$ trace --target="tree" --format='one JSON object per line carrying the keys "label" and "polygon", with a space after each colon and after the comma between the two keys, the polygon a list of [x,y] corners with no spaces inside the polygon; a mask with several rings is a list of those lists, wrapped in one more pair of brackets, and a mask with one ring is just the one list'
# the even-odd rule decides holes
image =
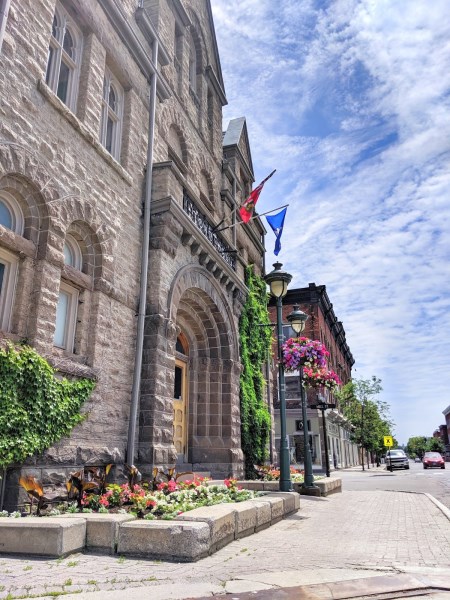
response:
{"label": "tree", "polygon": [[393,424],[389,417],[389,407],[386,403],[377,399],[377,395],[382,391],[381,380],[375,376],[370,379],[355,379],[346,384],[335,396],[343,414],[353,425],[352,440],[360,446],[362,467],[364,471],[364,451],[375,453],[378,461],[383,449],[383,437],[391,434]]}
{"label": "tree", "polygon": [[417,457],[422,458],[424,454],[427,449],[427,438],[424,436],[412,436],[408,441],[406,446],[406,450],[408,454],[412,457],[419,456]]}
{"label": "tree", "polygon": [[432,437],[428,439],[426,446],[426,451],[444,453],[445,450],[444,445],[441,439],[439,438]]}

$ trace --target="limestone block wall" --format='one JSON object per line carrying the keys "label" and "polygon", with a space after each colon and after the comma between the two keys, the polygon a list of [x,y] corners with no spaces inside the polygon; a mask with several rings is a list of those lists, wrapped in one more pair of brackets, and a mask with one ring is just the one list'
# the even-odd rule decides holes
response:
{"label": "limestone block wall", "polygon": [[[0,252],[11,252],[19,266],[9,322],[0,334],[14,340],[25,339],[65,375],[96,377],[97,386],[85,409],[90,415],[68,438],[27,463],[41,480],[55,483],[83,463],[124,462],[134,366],[142,236],[142,208],[148,136],[151,41],[141,30],[135,16],[138,3],[134,0],[76,0],[12,0],[0,55],[0,194],[7,193],[23,215],[23,230],[11,230],[0,225]],[[262,228],[258,224],[237,233],[227,229],[220,236],[237,254],[234,267],[212,244],[200,227],[188,219],[182,202],[186,192],[211,227],[232,216],[230,206],[223,198],[222,106],[226,103],[209,1],[187,0],[180,5],[169,0],[145,0],[146,8],[161,42],[154,145],[151,231],[145,348],[138,439],[140,456],[144,464],[172,465],[177,459],[173,443],[173,391],[175,348],[178,332],[185,331],[190,343],[189,461],[208,465],[219,474],[240,474],[243,459],[240,447],[238,322],[245,296],[244,271],[248,260],[262,269]],[[58,52],[52,27],[55,9],[76,26],[72,101],[62,101],[47,75],[50,46]],[[58,348],[54,343],[57,305],[62,284],[78,292],[73,348]],[[104,87],[105,73],[116,83],[120,109],[120,152],[107,151],[101,136],[105,107]],[[64,249],[68,239],[75,239],[83,259],[77,267],[66,263]],[[251,187],[251,171],[234,169],[243,186]]]}
{"label": "limestone block wall", "polygon": [[[85,409],[90,416],[73,434],[40,457],[28,461],[44,481],[64,478],[64,473],[85,462],[95,464],[124,461],[134,358],[141,240],[141,203],[146,154],[148,83],[97,1],[81,0],[71,14],[84,35],[76,108],[70,110],[45,83],[48,50],[55,4],[54,0],[12,0],[0,60],[0,189],[12,195],[24,213],[24,234],[13,233],[0,225],[0,249],[8,250],[20,259],[10,326],[3,334],[14,339],[26,339],[66,375],[84,375],[97,377],[97,386]],[[116,161],[99,142],[103,81],[106,66],[113,72],[125,91],[121,155]],[[53,344],[58,296],[61,281],[72,285],[79,293],[74,353],[57,348]],[[64,265],[63,246],[68,233],[75,237],[83,251],[83,264],[80,270]],[[136,7],[133,1],[123,5],[130,19]]]}

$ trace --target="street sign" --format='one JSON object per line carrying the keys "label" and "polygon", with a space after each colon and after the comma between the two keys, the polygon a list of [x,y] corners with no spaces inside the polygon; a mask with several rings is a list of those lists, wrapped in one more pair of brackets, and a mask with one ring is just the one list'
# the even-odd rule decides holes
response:
{"label": "street sign", "polygon": [[393,445],[393,437],[391,436],[384,436],[384,446],[387,447],[392,447]]}

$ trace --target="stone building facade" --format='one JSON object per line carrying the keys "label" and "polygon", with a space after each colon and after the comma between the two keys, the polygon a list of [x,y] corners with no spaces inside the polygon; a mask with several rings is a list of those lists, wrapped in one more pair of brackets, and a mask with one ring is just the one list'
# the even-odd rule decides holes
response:
{"label": "stone building facade", "polygon": [[[330,353],[328,367],[337,373],[344,384],[351,380],[351,371],[354,360],[346,340],[346,334],[342,323],[336,316],[326,290],[326,286],[310,283],[306,288],[289,289],[283,300],[283,323],[288,323],[287,316],[296,304],[309,316],[302,336],[321,341]],[[325,469],[325,451],[324,436],[328,435],[328,462],[330,469],[343,468],[359,464],[357,447],[351,440],[351,425],[343,416],[338,407],[325,413],[326,432],[324,432],[321,411],[309,407],[318,401],[318,390],[307,387],[307,424],[313,465]],[[286,373],[286,408],[287,432],[290,443],[291,462],[300,465],[304,462],[304,448],[303,425],[298,375],[294,373]],[[273,393],[275,411],[275,436],[279,436],[279,408],[276,377],[273,377],[274,386]],[[283,330],[285,339],[296,336],[289,325],[284,325]],[[272,299],[269,308],[273,321],[276,321],[276,308]],[[327,400],[331,403],[335,400],[327,389],[322,394],[327,394]]]}
{"label": "stone building facade", "polygon": [[450,404],[443,412],[445,419],[445,425],[440,425],[439,430],[440,436],[439,436],[442,440],[444,444],[445,450],[445,460],[450,463]]}
{"label": "stone building facade", "polygon": [[26,465],[45,481],[54,481],[81,464],[136,463],[147,473],[154,466],[183,465],[218,476],[242,474],[243,458],[240,443],[238,323],[246,292],[243,269],[251,262],[258,273],[263,271],[264,229],[258,218],[245,226],[224,228],[239,221],[235,210],[250,191],[254,177],[245,119],[234,119],[222,132],[222,109],[226,100],[209,0],[11,0],[2,14],[3,37],[0,56],[0,327],[3,338],[26,340],[68,377],[95,377],[98,385],[85,408],[90,415],[69,437]]}

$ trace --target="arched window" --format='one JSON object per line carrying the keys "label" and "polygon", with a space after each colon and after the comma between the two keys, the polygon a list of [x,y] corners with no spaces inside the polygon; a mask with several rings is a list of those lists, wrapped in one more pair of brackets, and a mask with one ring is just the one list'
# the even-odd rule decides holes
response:
{"label": "arched window", "polygon": [[63,250],[64,254],[64,262],[65,264],[75,268],[81,270],[82,266],[82,255],[81,250],[77,241],[69,234],[68,234],[65,241]]}
{"label": "arched window", "polygon": [[0,224],[20,235],[23,233],[23,224],[24,222],[22,210],[12,195],[4,191],[0,191]]}
{"label": "arched window", "polygon": [[[18,256],[0,247],[0,329],[4,331],[9,331],[17,276],[18,272],[19,260]],[[0,191],[0,225],[10,230],[19,235],[23,235],[24,223],[24,219],[22,211],[17,201],[12,195],[5,191]]]}
{"label": "arched window", "polygon": [[102,144],[106,149],[116,160],[120,160],[121,135],[121,131],[123,108],[123,91],[121,87],[110,71],[106,70],[104,79],[102,105],[102,116],[101,123],[100,140]]}
{"label": "arched window", "polygon": [[49,46],[46,79],[46,83],[53,91],[71,110],[75,110],[78,89],[79,69],[81,57],[81,49],[82,37],[80,32],[69,15],[59,3],[57,3],[53,20],[52,33]]}
{"label": "arched window", "polygon": [[[54,340],[54,345],[64,349],[71,353],[74,351],[74,344],[77,320],[78,304],[78,299],[79,293],[77,289],[61,280],[57,307]],[[71,235],[67,233],[63,249],[65,265],[81,270],[82,266],[82,253],[79,245],[75,238]]]}
{"label": "arched window", "polygon": [[176,352],[181,354],[187,357],[189,353],[188,344],[186,337],[183,333],[179,333],[181,334],[177,337],[176,346]]}
{"label": "arched window", "polygon": [[12,230],[14,227],[13,215],[8,206],[6,202],[4,202],[0,197],[0,224],[7,228]]}

